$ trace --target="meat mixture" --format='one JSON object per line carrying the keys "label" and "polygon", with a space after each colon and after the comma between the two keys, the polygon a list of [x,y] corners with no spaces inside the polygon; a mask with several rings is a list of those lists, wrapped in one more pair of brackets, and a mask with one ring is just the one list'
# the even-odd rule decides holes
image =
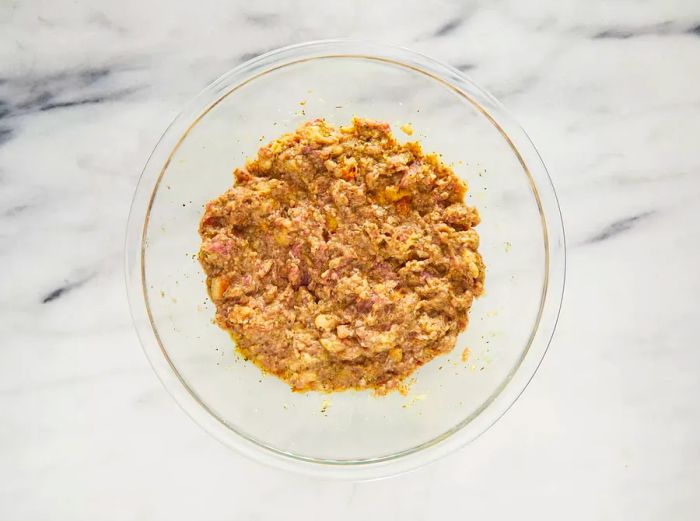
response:
{"label": "meat mixture", "polygon": [[418,142],[400,144],[395,140],[387,123],[355,118],[349,127],[336,128],[317,118],[261,148],[256,158],[234,171],[236,184],[220,197],[208,203],[199,227],[202,240],[199,258],[206,274],[209,293],[216,306],[216,322],[232,335],[242,356],[289,383],[294,391],[337,391],[350,388],[373,389],[380,395],[394,389],[417,368],[454,347],[457,335],[467,326],[471,302],[483,292],[485,266],[477,250],[480,240],[474,228],[480,220],[476,209],[464,205],[465,185],[435,154],[424,154]]}

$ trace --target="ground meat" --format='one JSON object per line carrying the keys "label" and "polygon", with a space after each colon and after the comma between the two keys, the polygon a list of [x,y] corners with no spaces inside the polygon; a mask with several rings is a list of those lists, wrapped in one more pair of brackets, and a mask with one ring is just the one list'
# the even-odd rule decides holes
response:
{"label": "ground meat", "polygon": [[418,143],[397,144],[387,123],[355,118],[351,126],[336,129],[322,120],[311,121],[260,149],[257,157],[233,172],[237,183],[222,196],[208,203],[200,225],[202,245],[198,256],[206,274],[209,293],[216,306],[216,323],[230,332],[243,356],[290,384],[294,390],[336,391],[351,388],[373,388],[380,394],[396,388],[414,369],[454,347],[457,335],[466,327],[472,300],[483,292],[485,267],[477,250],[479,238],[473,227],[479,223],[478,212],[463,203],[466,186],[436,155],[423,153]]}

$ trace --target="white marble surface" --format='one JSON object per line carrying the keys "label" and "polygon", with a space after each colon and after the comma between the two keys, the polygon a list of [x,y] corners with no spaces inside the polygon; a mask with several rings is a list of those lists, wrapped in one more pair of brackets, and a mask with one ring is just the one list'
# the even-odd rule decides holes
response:
{"label": "white marble surface", "polygon": [[[697,301],[700,284],[700,3],[695,0],[657,1],[426,2],[204,1],[0,1],[0,520],[184,519],[223,520],[294,519],[580,519],[691,520],[700,516],[700,318]],[[249,462],[212,440],[180,411],[151,372],[130,324],[122,274],[122,241],[130,199],[141,168],[160,134],[185,101],[220,74],[254,54],[286,44],[341,35],[372,37],[416,48],[468,71],[472,78],[501,98],[529,132],[545,158],[560,196],[570,246],[567,291],[558,332],[536,378],[516,406],[481,439],[451,457],[404,476],[373,483],[326,482],[293,476]]]}

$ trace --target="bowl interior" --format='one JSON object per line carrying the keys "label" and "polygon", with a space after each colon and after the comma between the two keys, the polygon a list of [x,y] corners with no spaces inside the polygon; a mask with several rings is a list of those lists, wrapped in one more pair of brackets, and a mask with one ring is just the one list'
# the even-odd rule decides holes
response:
{"label": "bowl interior", "polygon": [[[282,453],[315,461],[355,462],[387,458],[421,448],[459,429],[481,413],[509,380],[529,346],[541,306],[546,276],[546,237],[534,187],[518,155],[496,123],[476,103],[444,81],[409,66],[387,60],[357,56],[336,56],[302,60],[266,71],[239,85],[223,85],[212,95],[209,109],[195,121],[172,152],[156,186],[146,224],[143,254],[143,283],[153,326],[163,350],[182,381],[202,405],[237,434]],[[292,393],[287,385],[240,358],[229,336],[212,323],[214,308],[206,293],[203,273],[195,256],[199,248],[198,225],[205,202],[224,192],[233,183],[232,170],[266,142],[313,118],[323,118],[336,125],[347,125],[354,115],[390,122],[398,140],[419,140],[426,151],[436,151],[469,186],[467,201],[478,208],[483,220],[477,229],[481,237],[480,250],[487,266],[486,293],[472,307],[469,327],[450,354],[437,358],[418,371],[406,397],[397,392],[380,398],[369,392],[352,391],[332,394]],[[409,138],[398,129],[409,122],[415,131]]]}

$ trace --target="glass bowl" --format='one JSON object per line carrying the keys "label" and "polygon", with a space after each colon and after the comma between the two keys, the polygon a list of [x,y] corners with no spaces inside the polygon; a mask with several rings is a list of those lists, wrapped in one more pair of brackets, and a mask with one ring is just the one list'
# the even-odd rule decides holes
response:
{"label": "glass bowl", "polygon": [[[478,437],[512,405],[534,374],[553,334],[562,298],[565,273],[564,232],[555,192],[541,158],[526,134],[497,101],[455,69],[413,51],[376,43],[344,40],[315,42],[279,49],[247,62],[218,79],[190,102],[167,129],[148,160],[133,199],[126,239],[126,277],[133,320],[143,347],[157,375],[182,408],[207,431],[226,444],[258,460],[294,470],[327,476],[366,479],[397,473],[438,458]],[[426,151],[436,151],[469,186],[467,203],[478,207],[483,221],[477,228],[487,269],[486,292],[472,307],[469,326],[451,353],[438,357],[415,373],[407,396],[396,392],[379,398],[367,390],[329,394],[293,393],[286,384],[239,357],[228,334],[212,323],[214,308],[206,292],[203,272],[196,257],[199,245],[198,224],[205,202],[224,192],[233,183],[232,170],[265,143],[313,118],[324,118],[334,125],[348,125],[354,115],[389,122],[398,139],[419,140]],[[408,123],[416,132],[409,138],[398,129]]]}

